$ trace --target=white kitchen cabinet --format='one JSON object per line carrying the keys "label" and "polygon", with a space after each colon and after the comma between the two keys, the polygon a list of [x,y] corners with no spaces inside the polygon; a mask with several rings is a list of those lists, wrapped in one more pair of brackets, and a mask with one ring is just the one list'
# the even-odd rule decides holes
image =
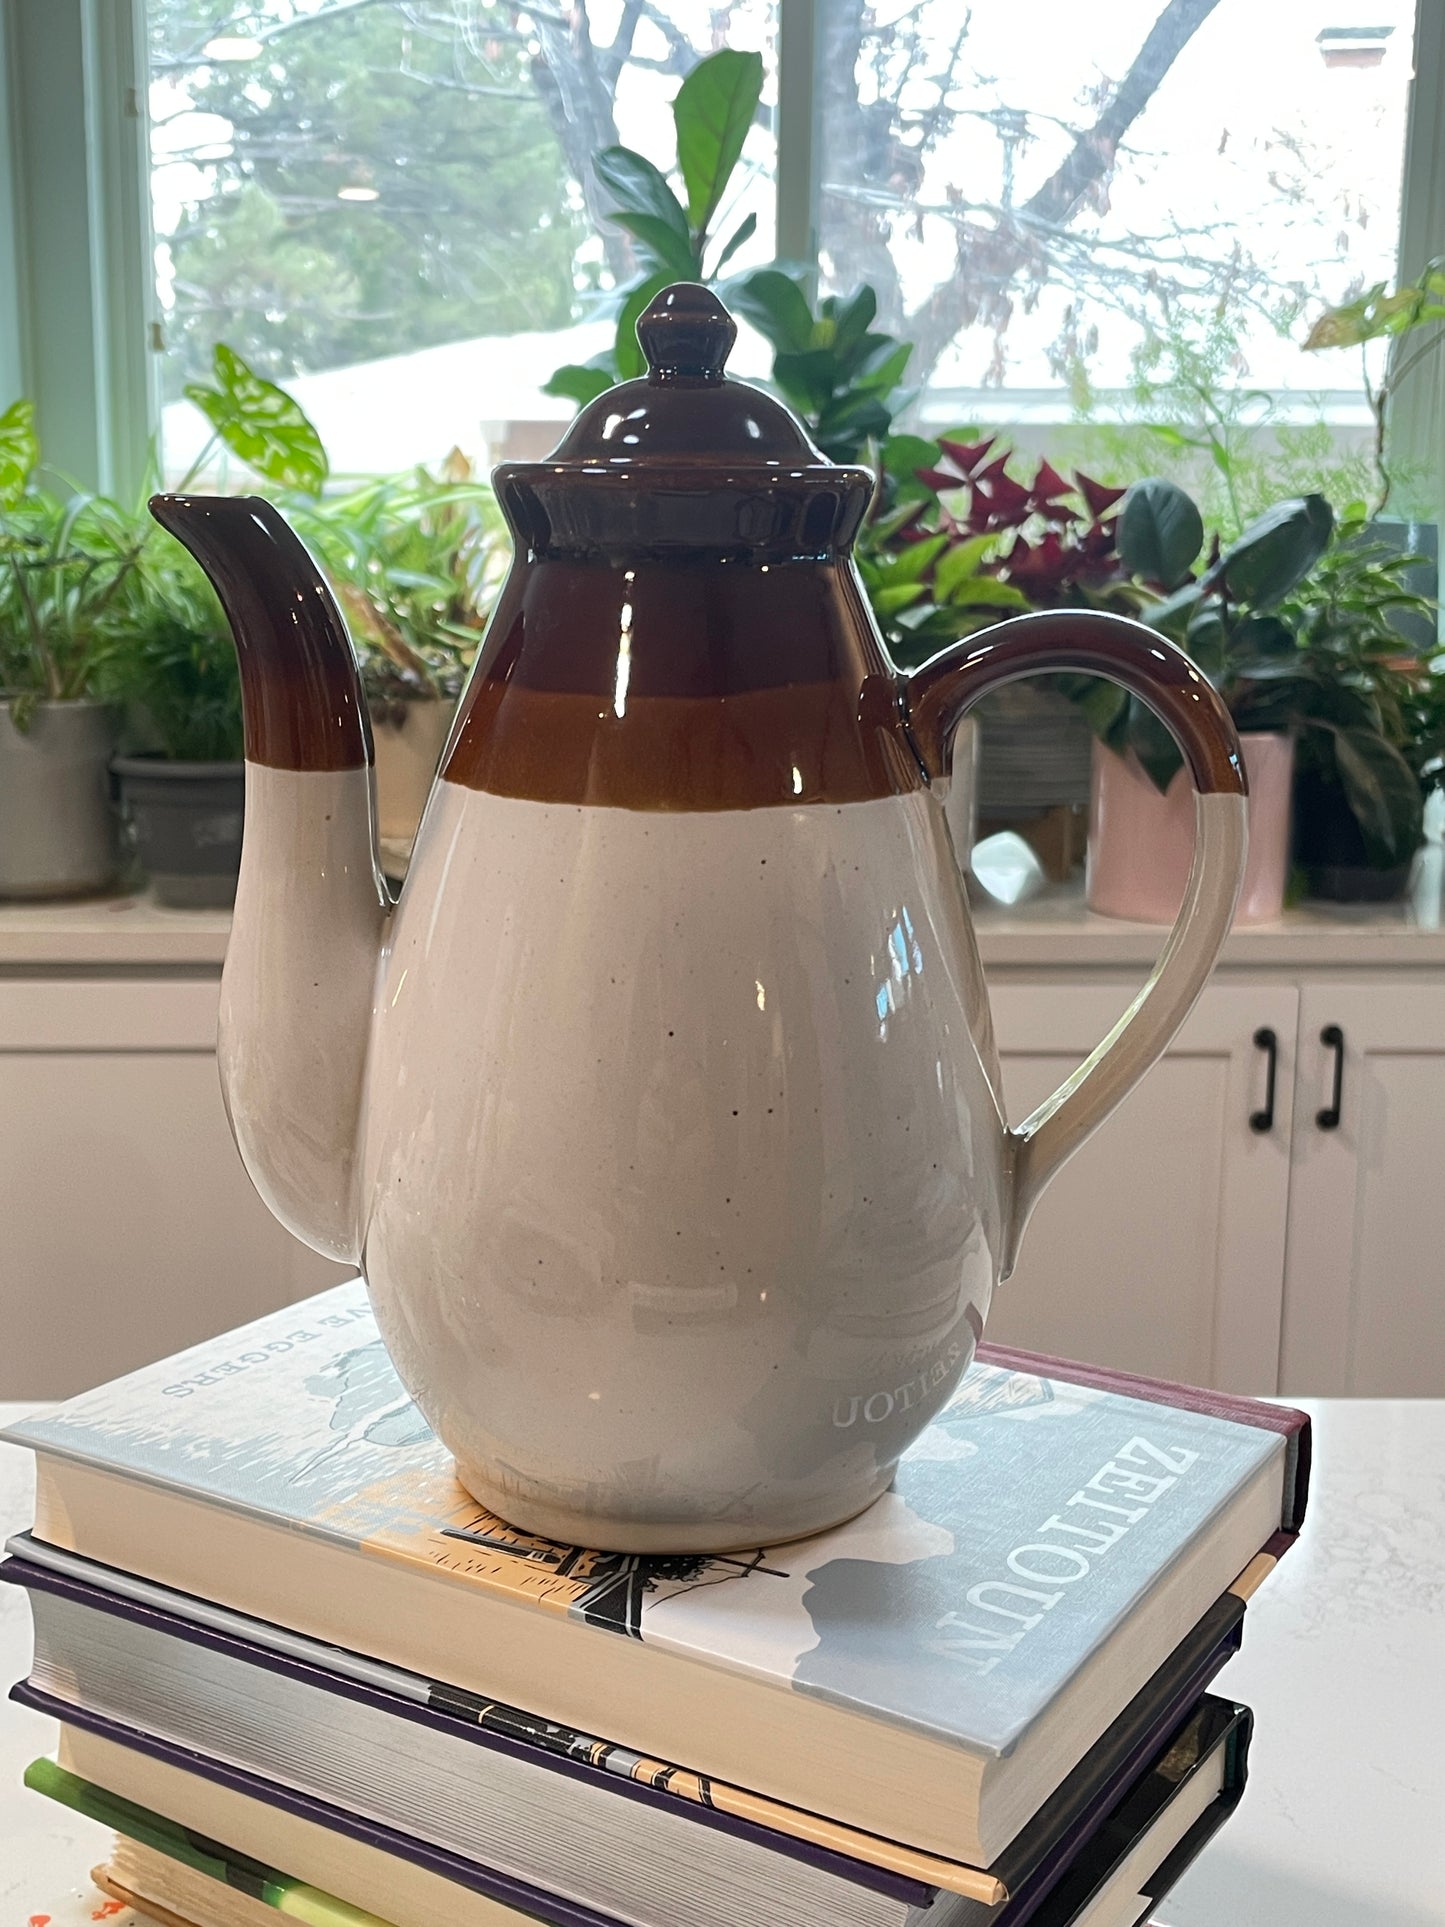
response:
{"label": "white kitchen cabinet", "polygon": [[[1234,1390],[1291,1394],[1445,1395],[1445,904],[1439,899],[1380,911],[1310,907],[1273,926],[1235,932],[1194,1014],[1164,1059],[1046,1192],[988,1322],[990,1338]],[[167,912],[138,899],[0,908],[0,1397],[67,1393],[324,1286],[340,1273],[279,1228],[252,1191],[231,1141],[216,1077],[213,1031],[229,920],[217,912]],[[1052,896],[1012,912],[980,911],[976,923],[1002,1054],[1006,1104],[1017,1122],[1096,1046],[1144,980],[1165,933],[1088,916],[1079,902]],[[1340,1128],[1321,1132],[1315,1119],[1332,1094],[1332,1055],[1319,1033],[1334,1024],[1345,1037]],[[1248,1128],[1265,1101],[1266,1053],[1254,1040],[1263,1027],[1278,1038],[1274,1113],[1268,1132]]]}
{"label": "white kitchen cabinet", "polygon": [[[1298,1395],[1439,1396],[1445,1393],[1445,1042],[1445,981],[1398,983],[1342,979],[1305,982],[1301,997],[1280,1390]],[[1338,1122],[1332,1119],[1338,1082]]]}
{"label": "white kitchen cabinet", "polygon": [[[1165,1057],[1054,1180],[1034,1212],[1014,1275],[995,1297],[986,1335],[1001,1342],[1233,1391],[1271,1394],[1276,1388],[1290,1174],[1290,1132],[1298,991],[1291,985],[1238,986],[1211,984]],[[1138,985],[1000,985],[991,993],[1009,1117],[1016,1124],[1060,1084],[1115,1023]],[[1270,1055],[1275,1057],[1274,1100],[1268,1129],[1251,1128],[1251,1116],[1264,1123]],[[1273,1033],[1272,1048],[1255,1040],[1262,1027]]]}
{"label": "white kitchen cabinet", "polygon": [[219,1089],[215,1053],[218,980],[0,980],[0,1399],[66,1395],[324,1287],[345,1273],[290,1237],[256,1196],[232,1142]]}

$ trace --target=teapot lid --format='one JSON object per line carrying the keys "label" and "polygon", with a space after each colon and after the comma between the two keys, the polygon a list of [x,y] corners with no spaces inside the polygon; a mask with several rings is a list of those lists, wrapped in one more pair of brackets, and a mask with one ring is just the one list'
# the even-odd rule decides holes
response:
{"label": "teapot lid", "polygon": [[873,478],[868,469],[830,464],[789,410],[762,390],[725,375],[724,364],[736,338],[736,323],[712,289],[683,281],[660,291],[637,320],[637,335],[648,364],[647,376],[619,384],[584,407],[550,455],[540,462],[504,464],[494,472],[496,489],[521,544],[533,555],[646,556],[649,552],[715,554],[746,561],[825,559],[847,551],[872,493]]}

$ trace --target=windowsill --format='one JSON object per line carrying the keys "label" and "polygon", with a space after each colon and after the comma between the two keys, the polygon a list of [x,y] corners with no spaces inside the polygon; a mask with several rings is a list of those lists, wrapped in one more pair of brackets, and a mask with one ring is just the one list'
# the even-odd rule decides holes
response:
{"label": "windowsill", "polygon": [[[224,961],[231,920],[226,910],[168,910],[143,893],[52,903],[0,903],[0,970],[12,976],[59,970],[98,975],[112,970],[213,974]],[[1288,911],[1279,922],[1234,931],[1220,961],[1230,969],[1362,968],[1440,968],[1445,962],[1445,851],[1434,848],[1421,866],[1424,881],[1411,899],[1388,905],[1337,905],[1312,902]],[[1168,936],[1163,928],[1100,917],[1086,910],[1080,882],[1054,888],[1015,908],[976,903],[972,915],[985,968],[1060,971],[1087,969],[1148,969]]]}

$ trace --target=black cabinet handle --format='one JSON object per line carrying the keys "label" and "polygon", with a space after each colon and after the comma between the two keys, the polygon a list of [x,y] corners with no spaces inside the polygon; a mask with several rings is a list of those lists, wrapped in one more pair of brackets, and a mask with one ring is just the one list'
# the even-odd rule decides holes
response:
{"label": "black cabinet handle", "polygon": [[1266,1053],[1266,1090],[1263,1108],[1251,1112],[1248,1120],[1250,1129],[1255,1133],[1264,1134],[1272,1130],[1274,1122],[1275,1097],[1278,1051],[1278,1038],[1273,1028],[1265,1026],[1257,1029],[1253,1035],[1254,1046]]}
{"label": "black cabinet handle", "polygon": [[1335,1053],[1332,1093],[1330,1105],[1318,1111],[1316,1117],[1317,1127],[1322,1130],[1334,1130],[1340,1126],[1345,1044],[1344,1034],[1339,1024],[1324,1026],[1320,1033],[1320,1042]]}

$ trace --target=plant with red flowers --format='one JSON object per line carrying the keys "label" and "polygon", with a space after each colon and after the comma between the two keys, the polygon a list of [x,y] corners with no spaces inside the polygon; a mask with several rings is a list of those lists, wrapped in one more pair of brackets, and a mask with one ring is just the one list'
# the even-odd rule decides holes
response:
{"label": "plant with red flowers", "polygon": [[1011,454],[993,436],[969,441],[950,435],[932,443],[916,436],[896,436],[882,450],[885,498],[894,501],[867,527],[859,547],[859,564],[871,602],[894,657],[906,667],[1010,612],[1069,606],[1136,610],[1139,598],[1117,555],[1117,509],[1124,493],[1079,473],[1067,480],[1045,459],[1027,480],[1010,473]]}

